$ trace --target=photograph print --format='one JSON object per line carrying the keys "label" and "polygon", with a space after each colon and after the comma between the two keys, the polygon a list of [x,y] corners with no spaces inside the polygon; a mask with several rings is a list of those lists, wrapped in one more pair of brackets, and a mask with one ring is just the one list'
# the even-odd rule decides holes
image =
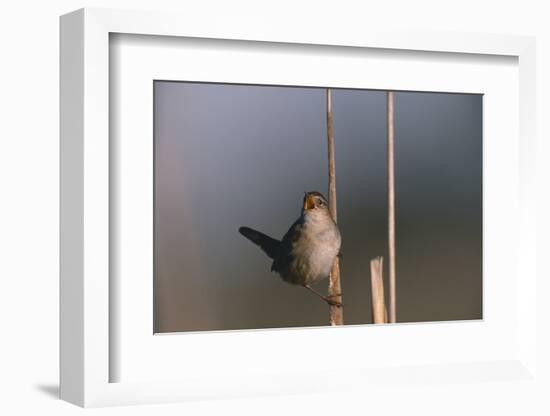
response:
{"label": "photograph print", "polygon": [[482,141],[483,95],[477,94],[212,83],[155,80],[154,87],[154,245],[155,333],[283,328],[427,322],[482,319]]}

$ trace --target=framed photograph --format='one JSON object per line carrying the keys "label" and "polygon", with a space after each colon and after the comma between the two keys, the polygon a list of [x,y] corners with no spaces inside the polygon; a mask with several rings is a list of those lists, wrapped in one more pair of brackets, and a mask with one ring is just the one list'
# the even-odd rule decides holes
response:
{"label": "framed photograph", "polygon": [[61,17],[61,397],[82,407],[358,389],[367,386],[371,393],[389,383],[406,388],[414,383],[504,381],[536,381],[536,330],[531,316],[536,316],[534,254],[533,186],[534,39],[501,35],[364,31],[356,35],[253,27],[234,33],[229,25],[201,26],[184,16],[156,13],[85,9]]}

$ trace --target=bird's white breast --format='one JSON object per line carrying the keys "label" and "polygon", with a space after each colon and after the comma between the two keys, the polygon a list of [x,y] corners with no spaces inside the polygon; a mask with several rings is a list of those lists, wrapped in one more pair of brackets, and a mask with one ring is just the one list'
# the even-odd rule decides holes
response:
{"label": "bird's white breast", "polygon": [[341,243],[341,237],[338,228],[328,216],[324,215],[310,215],[305,217],[304,224],[300,238],[296,241],[293,247],[293,251],[294,259],[290,268],[291,275],[291,280],[298,284],[311,284],[328,277],[335,259],[339,252]]}

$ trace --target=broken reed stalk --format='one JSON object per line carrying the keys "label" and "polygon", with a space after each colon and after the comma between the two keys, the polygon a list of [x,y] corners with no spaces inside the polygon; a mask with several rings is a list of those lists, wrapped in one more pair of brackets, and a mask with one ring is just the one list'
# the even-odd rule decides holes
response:
{"label": "broken reed stalk", "polygon": [[[327,88],[326,93],[327,117],[328,166],[329,168],[328,189],[329,207],[330,213],[334,221],[337,221],[336,179],[335,168],[335,151],[333,125],[332,98],[331,90]],[[332,268],[329,280],[328,296],[342,304],[342,299],[340,278],[339,257],[337,257]],[[343,325],[343,306],[330,305],[330,325]]]}
{"label": "broken reed stalk", "polygon": [[383,269],[383,257],[376,257],[370,261],[371,279],[372,312],[373,316],[373,323],[376,324],[387,323],[387,314],[385,305],[384,294]]}
{"label": "broken reed stalk", "polygon": [[396,322],[396,290],[395,243],[395,188],[394,165],[394,91],[387,91],[387,149],[388,187],[388,240],[389,272],[389,320],[392,324]]}

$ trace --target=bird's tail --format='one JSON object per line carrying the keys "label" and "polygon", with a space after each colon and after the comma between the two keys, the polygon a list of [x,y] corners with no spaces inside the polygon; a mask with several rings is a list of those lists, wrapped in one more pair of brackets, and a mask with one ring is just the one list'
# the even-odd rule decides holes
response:
{"label": "bird's tail", "polygon": [[248,227],[240,227],[238,231],[245,237],[261,248],[270,258],[274,259],[278,257],[280,249],[281,243],[280,241],[270,237],[256,230],[252,229]]}

